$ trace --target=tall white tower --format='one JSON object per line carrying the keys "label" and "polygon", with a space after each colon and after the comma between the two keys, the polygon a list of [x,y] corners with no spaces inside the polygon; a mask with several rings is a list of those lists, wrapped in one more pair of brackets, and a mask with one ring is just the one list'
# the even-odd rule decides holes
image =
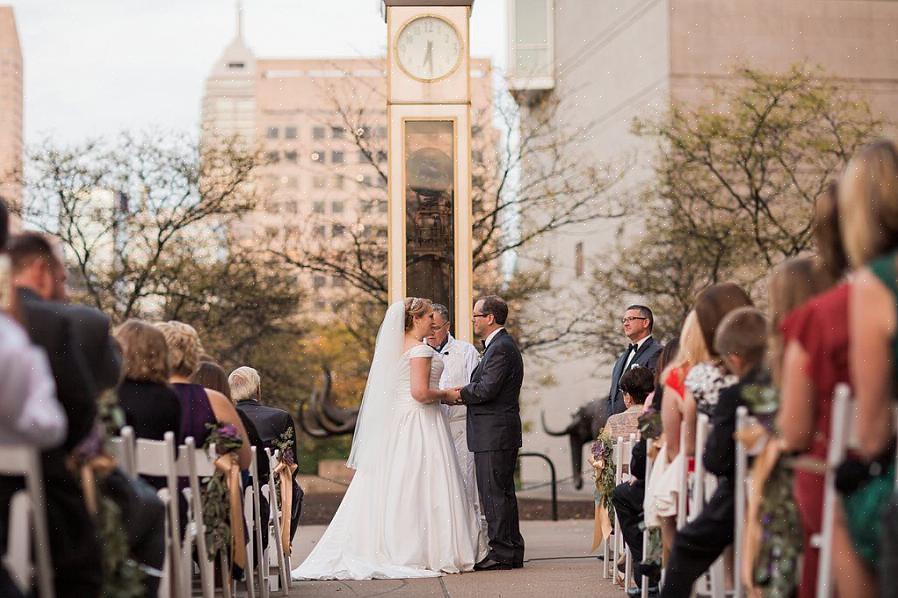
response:
{"label": "tall white tower", "polygon": [[216,139],[225,139],[236,135],[243,139],[248,146],[252,146],[255,141],[256,117],[256,57],[245,42],[243,34],[243,15],[242,4],[237,2],[237,29],[235,37],[226,48],[213,67],[207,79],[202,106],[202,140],[204,144]]}

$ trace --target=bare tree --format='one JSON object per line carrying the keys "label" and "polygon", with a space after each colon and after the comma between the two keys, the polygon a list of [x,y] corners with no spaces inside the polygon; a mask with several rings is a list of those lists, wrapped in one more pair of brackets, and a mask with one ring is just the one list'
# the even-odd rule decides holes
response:
{"label": "bare tree", "polygon": [[[713,283],[732,279],[754,292],[772,265],[811,249],[813,207],[818,197],[858,148],[881,134],[884,122],[873,115],[866,101],[848,93],[821,71],[796,66],[783,74],[771,74],[747,68],[736,69],[740,81],[716,88],[713,100],[701,105],[675,104],[666,116],[656,121],[635,121],[634,133],[657,140],[658,157],[654,175],[643,197],[641,214],[647,233],[635,245],[619,247],[614,256],[640,256],[597,265],[590,297],[599,306],[609,298],[635,294],[646,297],[657,311],[659,321],[670,330],[680,324],[700,290]],[[601,344],[619,336],[617,322],[599,317],[588,323],[589,336]],[[601,310],[585,309],[586,313],[601,314]]]}

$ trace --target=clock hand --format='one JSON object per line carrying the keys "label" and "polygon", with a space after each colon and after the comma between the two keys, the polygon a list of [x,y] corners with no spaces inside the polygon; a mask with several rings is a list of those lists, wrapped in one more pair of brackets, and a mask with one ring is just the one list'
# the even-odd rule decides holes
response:
{"label": "clock hand", "polygon": [[422,66],[429,63],[431,75],[433,71],[433,54],[432,56],[433,45],[432,41],[427,41],[427,47],[424,59]]}

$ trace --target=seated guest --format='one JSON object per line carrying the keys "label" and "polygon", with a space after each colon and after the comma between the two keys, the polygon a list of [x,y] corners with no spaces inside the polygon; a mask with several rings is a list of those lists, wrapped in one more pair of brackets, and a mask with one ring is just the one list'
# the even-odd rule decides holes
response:
{"label": "seated guest", "polygon": [[[54,567],[57,596],[99,596],[102,580],[101,552],[97,527],[87,510],[80,483],[65,465],[69,452],[92,432],[97,412],[97,397],[109,384],[117,382],[119,354],[109,334],[109,320],[102,313],[87,307],[65,305],[67,272],[60,251],[54,242],[44,235],[28,232],[15,236],[8,244],[17,299],[24,326],[32,342],[44,350],[49,360],[58,398],[66,414],[68,429],[62,446],[45,452],[43,458],[51,555]],[[8,504],[8,494],[18,483],[5,480],[0,504]]]}
{"label": "seated guest", "polygon": [[170,321],[155,324],[165,337],[168,349],[170,372],[170,382],[181,402],[181,420],[179,442],[183,443],[187,437],[193,437],[197,447],[203,446],[210,432],[206,425],[219,423],[235,425],[243,440],[243,445],[238,451],[238,461],[242,470],[248,468],[251,460],[250,445],[246,431],[236,410],[226,396],[217,391],[205,389],[202,385],[191,382],[190,378],[198,364],[198,357],[202,351],[199,336],[194,328],[182,322]]}
{"label": "seated guest", "polygon": [[718,477],[718,487],[704,508],[695,519],[677,531],[666,568],[665,580],[660,596],[670,598],[687,598],[691,595],[693,583],[708,569],[734,539],[734,509],[735,445],[734,438],[737,407],[744,404],[741,394],[743,386],[757,382],[762,375],[762,363],[765,355],[767,322],[762,313],[753,308],[743,307],[731,311],[721,322],[715,336],[714,347],[723,358],[729,370],[740,378],[736,384],[722,390],[714,410],[703,461],[706,469]]}
{"label": "seated guest", "polygon": [[621,377],[619,384],[626,410],[610,416],[605,424],[603,433],[614,440],[620,437],[627,439],[632,434],[638,433],[638,418],[643,409],[646,398],[654,389],[654,372],[648,368],[636,366],[626,371]]}
{"label": "seated guest", "polygon": [[122,348],[123,357],[124,379],[118,389],[119,404],[124,413],[126,424],[132,427],[137,438],[163,440],[166,432],[180,433],[181,421],[181,405],[179,397],[168,384],[169,374],[168,351],[164,335],[154,325],[138,320],[129,320],[116,329],[115,336]]}
{"label": "seated guest", "polygon": [[[253,368],[243,366],[233,371],[228,378],[232,392],[232,397],[239,412],[246,415],[252,422],[266,448],[274,452],[274,442],[289,435],[292,446],[294,463],[298,458],[297,437],[293,419],[287,411],[261,404],[261,379],[259,373]],[[293,473],[293,496],[291,504],[291,539],[295,534],[299,521],[303,492],[295,478],[298,472],[298,467]]]}

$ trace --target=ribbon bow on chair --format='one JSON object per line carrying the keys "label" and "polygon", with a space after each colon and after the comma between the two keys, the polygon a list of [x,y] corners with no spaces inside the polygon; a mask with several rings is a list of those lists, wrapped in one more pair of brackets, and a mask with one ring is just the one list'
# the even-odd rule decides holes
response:
{"label": "ribbon bow on chair", "polygon": [[274,473],[277,477],[279,481],[280,493],[280,509],[281,513],[280,526],[280,535],[284,554],[288,556],[291,554],[292,550],[290,539],[292,506],[292,499],[293,495],[292,488],[293,475],[298,466],[294,463],[291,463],[283,457],[283,453],[279,453],[278,465],[274,468]]}
{"label": "ribbon bow on chair", "polygon": [[231,539],[231,560],[232,564],[242,569],[246,568],[246,554],[243,511],[241,495],[242,489],[239,464],[235,453],[229,452],[218,457],[214,462],[216,469],[223,473],[225,477],[229,496]]}

